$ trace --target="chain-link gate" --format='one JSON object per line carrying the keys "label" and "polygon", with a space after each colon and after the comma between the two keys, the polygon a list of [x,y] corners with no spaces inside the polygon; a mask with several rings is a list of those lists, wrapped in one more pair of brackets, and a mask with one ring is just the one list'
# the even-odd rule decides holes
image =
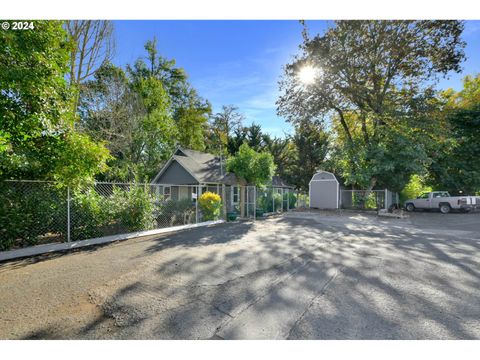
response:
{"label": "chain-link gate", "polygon": [[386,208],[386,190],[341,190],[340,199],[341,208],[346,209],[368,209],[373,210],[382,209]]}

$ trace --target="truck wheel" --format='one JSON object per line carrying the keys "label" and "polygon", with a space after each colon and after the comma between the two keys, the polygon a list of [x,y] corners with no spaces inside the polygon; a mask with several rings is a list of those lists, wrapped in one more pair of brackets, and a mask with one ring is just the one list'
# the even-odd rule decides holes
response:
{"label": "truck wheel", "polygon": [[414,211],[415,210],[415,206],[411,203],[408,203],[406,206],[406,210],[410,212]]}
{"label": "truck wheel", "polygon": [[451,208],[449,204],[440,204],[440,212],[444,214],[446,214],[450,212],[451,210]]}

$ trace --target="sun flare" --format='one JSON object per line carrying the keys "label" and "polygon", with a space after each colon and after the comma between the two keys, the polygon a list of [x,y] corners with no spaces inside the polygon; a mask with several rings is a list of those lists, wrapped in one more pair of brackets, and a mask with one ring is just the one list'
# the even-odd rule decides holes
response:
{"label": "sun flare", "polygon": [[299,78],[302,83],[307,85],[315,82],[317,75],[317,71],[314,67],[307,65],[300,69],[300,70],[298,74]]}

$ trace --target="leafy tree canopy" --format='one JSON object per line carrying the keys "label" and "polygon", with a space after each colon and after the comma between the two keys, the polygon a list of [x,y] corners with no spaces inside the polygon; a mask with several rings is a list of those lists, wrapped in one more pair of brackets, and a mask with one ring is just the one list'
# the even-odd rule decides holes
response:
{"label": "leafy tree canopy", "polygon": [[210,121],[208,134],[209,140],[207,144],[207,149],[212,153],[226,155],[230,152],[231,155],[237,152],[239,147],[243,141],[243,138],[237,147],[236,139],[232,139],[233,133],[242,128],[242,123],[245,119],[244,115],[238,111],[238,107],[231,105],[224,105],[219,113],[218,112],[211,117]]}
{"label": "leafy tree canopy", "polygon": [[237,154],[227,160],[227,171],[233,172],[238,176],[243,178],[250,184],[260,186],[267,184],[272,178],[275,171],[275,167],[272,155],[267,152],[257,152],[248,146],[249,145],[245,143],[241,145]]}
{"label": "leafy tree canopy", "polygon": [[170,100],[170,104],[168,110],[169,114],[175,122],[180,131],[178,141],[180,145],[197,150],[205,150],[205,144],[204,137],[211,112],[211,104],[206,100],[199,96],[195,89],[189,84],[187,75],[184,69],[175,66],[175,60],[169,60],[159,55],[157,47],[157,41],[155,37],[152,41],[148,41],[145,46],[147,53],[147,61],[141,58],[137,60],[133,66],[127,64],[127,71],[134,85],[143,79],[151,77],[157,79],[163,86]]}
{"label": "leafy tree canopy", "polygon": [[462,90],[458,92],[449,89],[443,93],[444,106],[439,109],[437,116],[445,121],[445,136],[438,139],[438,148],[432,157],[433,161],[430,167],[430,184],[437,188],[455,193],[461,192],[473,194],[480,191],[480,89],[480,75],[465,77]]}
{"label": "leafy tree canopy", "polygon": [[[279,114],[296,124],[313,119],[324,122],[333,121],[338,123],[337,132],[343,143],[336,150],[337,167],[341,169],[346,183],[371,189],[382,181],[382,185],[395,189],[402,188],[412,171],[417,171],[427,158],[430,142],[425,143],[427,132],[436,126],[433,120],[426,121],[431,113],[430,105],[434,100],[434,85],[439,77],[451,71],[459,71],[461,62],[464,58],[463,49],[465,45],[461,38],[464,23],[457,21],[336,21],[334,26],[321,35],[310,38],[305,34],[301,54],[290,64],[286,66],[285,76],[279,85],[283,93],[278,102]],[[306,66],[314,70],[316,76],[310,84],[302,83],[298,75]],[[418,158],[422,164],[415,162],[415,166],[410,166],[415,154],[419,154]]]}
{"label": "leafy tree canopy", "polygon": [[35,31],[4,31],[0,33],[0,174],[1,178],[27,179],[55,179],[63,183],[75,184],[92,178],[94,174],[106,170],[105,162],[110,156],[102,143],[94,143],[87,135],[75,133],[74,125],[75,118],[72,107],[74,92],[68,86],[65,76],[68,71],[69,53],[73,45],[68,39],[60,21],[34,21]]}
{"label": "leafy tree canopy", "polygon": [[293,138],[293,156],[289,156],[290,162],[287,161],[284,178],[291,184],[304,191],[308,191],[309,187],[309,183],[314,173],[318,170],[327,166],[327,155],[330,149],[330,136],[324,129],[321,123],[315,122],[304,122],[297,126]]}

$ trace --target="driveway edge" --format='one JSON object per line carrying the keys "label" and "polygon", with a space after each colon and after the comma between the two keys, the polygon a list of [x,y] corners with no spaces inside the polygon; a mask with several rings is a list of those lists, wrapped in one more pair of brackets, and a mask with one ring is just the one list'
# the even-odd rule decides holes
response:
{"label": "driveway edge", "polygon": [[89,246],[125,240],[140,237],[167,233],[207,226],[223,223],[226,221],[224,220],[218,220],[214,221],[209,221],[196,224],[183,225],[165,228],[143,231],[121,234],[102,237],[72,242],[40,245],[21,249],[0,252],[0,262],[10,260],[53,252],[69,250]]}

